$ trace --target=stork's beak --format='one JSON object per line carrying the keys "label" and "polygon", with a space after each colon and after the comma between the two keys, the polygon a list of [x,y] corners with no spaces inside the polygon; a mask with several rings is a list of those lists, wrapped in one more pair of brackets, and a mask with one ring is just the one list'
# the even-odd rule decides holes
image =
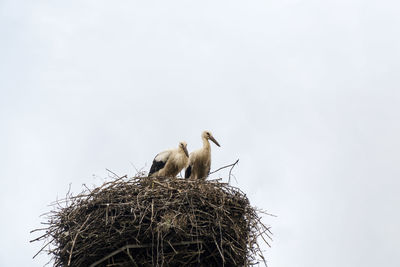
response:
{"label": "stork's beak", "polygon": [[219,147],[221,146],[219,144],[214,137],[210,135],[210,137],[209,137],[211,141],[212,141]]}
{"label": "stork's beak", "polygon": [[188,151],[186,147],[183,148],[185,149],[183,149],[186,156],[189,157],[189,155]]}

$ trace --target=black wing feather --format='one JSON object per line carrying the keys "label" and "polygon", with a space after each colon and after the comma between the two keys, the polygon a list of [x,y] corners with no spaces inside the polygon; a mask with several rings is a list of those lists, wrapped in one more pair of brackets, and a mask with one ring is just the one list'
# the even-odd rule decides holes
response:
{"label": "black wing feather", "polygon": [[149,172],[149,176],[163,168],[165,166],[166,162],[153,160],[153,162]]}
{"label": "black wing feather", "polygon": [[191,173],[191,170],[192,168],[190,164],[186,169],[185,172],[185,179],[188,179],[190,177]]}

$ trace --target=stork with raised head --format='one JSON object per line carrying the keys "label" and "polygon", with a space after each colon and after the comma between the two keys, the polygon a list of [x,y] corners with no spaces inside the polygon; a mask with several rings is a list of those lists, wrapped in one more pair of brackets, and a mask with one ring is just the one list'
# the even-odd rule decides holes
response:
{"label": "stork with raised head", "polygon": [[183,169],[187,166],[189,158],[186,142],[180,142],[178,148],[174,149],[171,149],[161,152],[155,156],[152,165],[150,169],[149,176],[170,176],[175,177]]}
{"label": "stork with raised head", "polygon": [[203,148],[190,153],[189,160],[189,164],[185,171],[185,178],[198,179],[206,179],[210,171],[211,163],[211,148],[209,140],[213,142],[219,147],[220,147],[219,143],[215,139],[212,134],[208,131],[204,131],[201,136],[203,141]]}

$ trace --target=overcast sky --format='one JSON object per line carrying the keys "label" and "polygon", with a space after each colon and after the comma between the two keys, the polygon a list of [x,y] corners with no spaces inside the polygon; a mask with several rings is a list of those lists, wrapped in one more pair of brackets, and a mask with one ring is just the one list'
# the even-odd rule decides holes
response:
{"label": "overcast sky", "polygon": [[41,227],[39,215],[50,210],[49,203],[65,195],[71,182],[75,194],[82,190],[82,184],[99,185],[108,175],[105,168],[131,176],[140,168],[149,169],[153,158],[160,151],[177,146],[178,142],[185,140],[190,151],[201,147],[200,133],[209,129],[222,146],[212,146],[212,170],[240,159],[234,170],[238,183],[232,182],[246,193],[252,204],[278,216],[264,218],[265,223],[272,226],[274,241],[266,253],[269,267],[355,267],[400,267],[400,89],[400,4],[396,1],[341,0],[183,1],[32,1],[0,0],[0,244],[0,266],[42,266],[50,259],[45,254],[32,261],[41,244],[30,244],[30,230]]}

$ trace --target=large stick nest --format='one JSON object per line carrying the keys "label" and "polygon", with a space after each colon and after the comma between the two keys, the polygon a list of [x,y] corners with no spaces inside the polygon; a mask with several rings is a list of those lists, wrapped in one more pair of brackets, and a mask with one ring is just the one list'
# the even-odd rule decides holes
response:
{"label": "large stick nest", "polygon": [[47,251],[53,258],[53,267],[75,266],[93,267],[98,266],[247,266],[256,264],[260,259],[264,260],[261,250],[256,240],[260,235],[264,241],[270,236],[269,228],[261,223],[258,211],[250,205],[248,199],[242,191],[218,180],[206,181],[159,177],[136,177],[128,179],[126,176],[107,183],[93,190],[88,189],[76,196],[68,194],[66,198],[55,203],[54,208],[47,216],[48,229],[37,229],[46,233],[32,241],[47,240],[46,244],[41,251]]}

